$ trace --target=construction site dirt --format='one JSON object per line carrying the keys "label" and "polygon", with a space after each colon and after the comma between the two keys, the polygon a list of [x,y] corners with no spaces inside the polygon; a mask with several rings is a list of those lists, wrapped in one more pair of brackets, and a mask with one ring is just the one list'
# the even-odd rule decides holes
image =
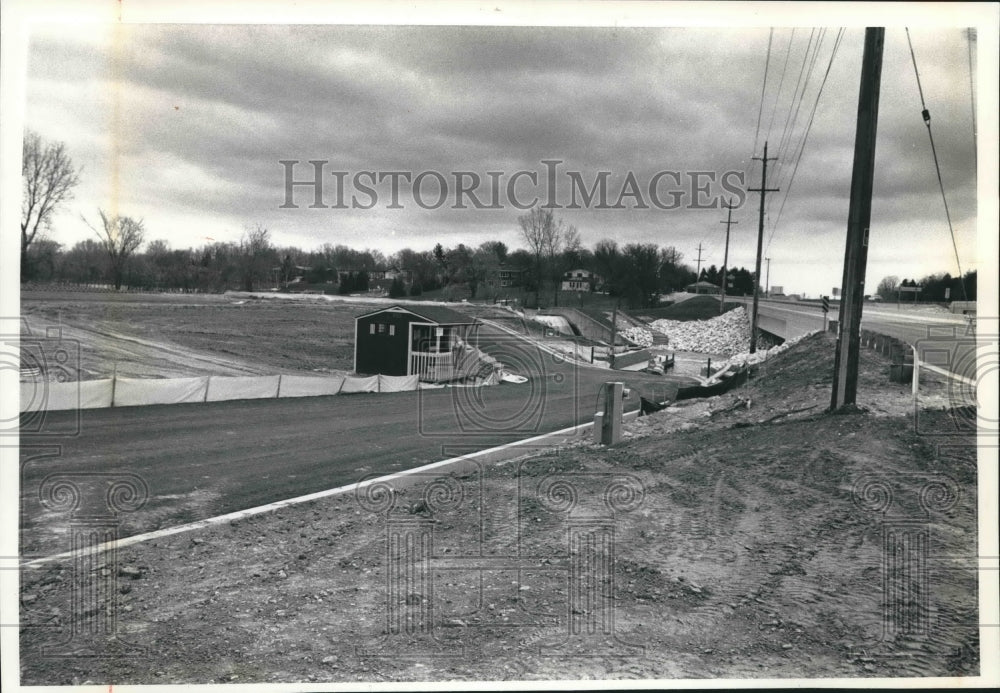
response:
{"label": "construction site dirt", "polygon": [[834,338],[818,333],[758,368],[750,381],[719,397],[682,402],[626,425],[625,441],[609,448],[586,441],[500,464],[439,469],[247,518],[131,545],[93,571],[112,583],[117,657],[46,658],[58,648],[106,648],[107,627],[96,636],[72,622],[101,615],[74,613],[73,596],[80,580],[71,561],[57,561],[23,573],[21,597],[21,676],[25,685],[600,679],[910,677],[975,675],[979,672],[977,537],[977,480],[974,411],[948,406],[947,383],[927,381],[923,408],[914,410],[909,386],[888,382],[888,361],[876,352],[862,352],[858,408],[850,414],[828,414]]}

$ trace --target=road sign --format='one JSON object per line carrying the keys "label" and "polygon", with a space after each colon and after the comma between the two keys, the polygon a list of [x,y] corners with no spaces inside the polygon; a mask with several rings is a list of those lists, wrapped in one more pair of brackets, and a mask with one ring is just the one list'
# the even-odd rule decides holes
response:
{"label": "road sign", "polygon": [[822,296],[822,309],[824,313],[828,313],[830,305],[828,296]]}

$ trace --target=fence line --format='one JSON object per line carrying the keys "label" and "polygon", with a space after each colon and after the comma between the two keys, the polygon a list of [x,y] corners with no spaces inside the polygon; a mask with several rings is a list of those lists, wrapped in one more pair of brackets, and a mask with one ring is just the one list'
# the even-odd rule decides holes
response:
{"label": "fence line", "polygon": [[220,401],[322,396],[367,392],[392,392],[415,391],[422,386],[416,376],[334,376],[328,377],[285,375],[265,376],[208,376],[166,379],[146,379],[115,377],[99,380],[62,382],[28,381],[20,383],[20,412],[53,411]]}

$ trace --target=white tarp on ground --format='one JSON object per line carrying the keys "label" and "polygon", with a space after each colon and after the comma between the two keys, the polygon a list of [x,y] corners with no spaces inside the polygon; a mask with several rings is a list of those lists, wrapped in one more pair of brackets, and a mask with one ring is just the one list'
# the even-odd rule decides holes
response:
{"label": "white tarp on ground", "polygon": [[20,411],[53,411],[98,408],[106,408],[111,406],[112,388],[112,379],[63,383],[55,382],[25,382],[20,384]]}
{"label": "white tarp on ground", "polygon": [[309,376],[299,376],[281,375],[279,397],[295,397],[334,395],[339,392],[344,381],[344,376],[317,377]]}
{"label": "white tarp on ground", "polygon": [[239,400],[276,397],[278,392],[279,376],[241,376],[235,377],[213,376],[209,379],[207,401],[218,401]]}
{"label": "white tarp on ground", "polygon": [[173,404],[191,402],[200,402],[205,399],[207,380],[206,376],[193,378],[153,379],[116,378],[113,406],[117,407],[162,404]]}
{"label": "white tarp on ground", "polygon": [[395,376],[379,375],[379,392],[396,392],[417,390],[418,386],[418,375],[400,376]]}
{"label": "white tarp on ground", "polygon": [[379,387],[379,375],[367,377],[355,377],[349,376],[345,378],[340,391],[341,394],[377,392]]}

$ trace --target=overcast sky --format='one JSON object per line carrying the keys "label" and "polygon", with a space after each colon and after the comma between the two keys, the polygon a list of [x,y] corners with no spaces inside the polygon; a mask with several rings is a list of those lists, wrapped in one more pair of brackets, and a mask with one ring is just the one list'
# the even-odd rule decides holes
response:
{"label": "overcast sky", "polygon": [[[556,216],[577,227],[587,246],[602,238],[676,246],[693,267],[702,244],[702,266],[723,262],[725,210],[710,206],[731,193],[718,184],[727,171],[744,172],[749,186],[759,187],[764,140],[769,142],[768,186],[783,189],[769,195],[765,242],[771,284],[811,295],[830,292],[841,280],[864,29],[848,28],[831,63],[837,29],[775,28],[768,62],[769,29],[504,27],[125,25],[39,25],[29,41],[24,124],[48,139],[62,140],[83,172],[75,197],[58,217],[50,236],[68,247],[91,234],[79,215],[96,221],[98,207],[145,219],[149,239],[165,239],[174,249],[238,239],[247,224],[264,223],[277,244],[313,249],[325,243],[376,248],[388,254],[406,246],[421,249],[498,239],[518,248],[517,210],[505,195],[508,179],[520,170],[536,172],[538,186],[522,177],[516,190],[520,201],[547,197],[545,160],[559,160],[556,202],[570,203],[572,170],[590,187],[600,171],[608,171],[608,204],[614,204],[630,171],[642,198],[623,197],[621,209],[555,209]],[[886,31],[868,277],[870,289],[886,274],[913,276],[957,270],[905,35],[901,25]],[[977,256],[975,168],[967,34],[963,28],[942,22],[937,30],[911,30],[963,269],[994,260]],[[371,209],[351,208],[352,197],[370,203],[351,183],[360,171],[440,172],[450,186],[440,209],[421,209],[405,181],[400,185],[399,208],[390,208],[389,181],[374,185],[379,199]],[[735,213],[729,264],[753,267],[759,196],[752,192]],[[312,189],[295,189],[296,209],[286,209],[284,160],[301,160],[295,178],[312,178],[311,160],[327,160],[323,209],[310,209]],[[486,204],[492,203],[487,172],[500,172],[500,209],[455,209],[455,171],[471,171],[484,180],[476,195]],[[712,172],[718,179],[701,198],[685,193],[680,209],[657,209],[647,188],[660,170],[680,174],[659,178],[659,201],[691,186],[691,171]],[[828,75],[791,190],[789,184],[799,143],[829,64]],[[346,171],[347,209],[339,209],[333,171]],[[434,176],[425,176],[424,202],[438,199]],[[793,130],[795,86],[806,86]],[[976,90],[995,109],[995,92]]]}

